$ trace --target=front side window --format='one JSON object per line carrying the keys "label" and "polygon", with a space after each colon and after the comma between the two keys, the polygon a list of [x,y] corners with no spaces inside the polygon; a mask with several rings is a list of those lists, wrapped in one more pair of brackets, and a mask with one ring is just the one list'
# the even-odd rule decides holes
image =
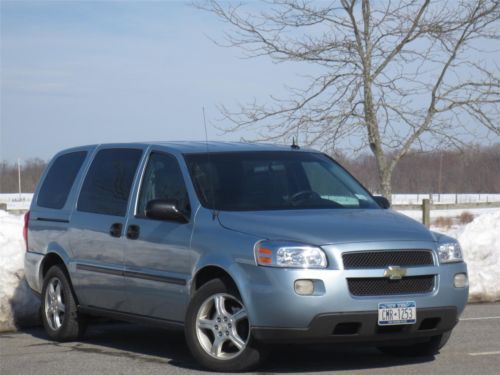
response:
{"label": "front side window", "polygon": [[85,159],[87,152],[85,151],[78,151],[61,155],[52,164],[44,180],[37,198],[37,202],[38,206],[47,208],[60,209],[64,207],[75,179]]}
{"label": "front side window", "polygon": [[167,154],[153,152],[150,157],[144,174],[139,196],[136,215],[139,217],[144,217],[146,208],[148,202],[154,200],[162,200],[169,201],[176,204],[177,208],[183,212],[188,213],[190,209],[188,196],[181,170],[176,159],[172,156]]}
{"label": "front side window", "polygon": [[205,154],[189,154],[185,156],[189,171],[202,205],[209,208],[232,211],[249,211],[291,209],[346,208],[379,208],[369,193],[351,176],[341,167],[323,154],[311,152],[281,151],[273,152],[233,152]]}
{"label": "front side window", "polygon": [[117,149],[105,149],[98,152],[93,161],[90,167],[82,187],[77,207],[79,211],[118,216],[125,216],[127,209],[127,204],[134,177],[142,154],[142,150],[136,149],[131,149],[119,148]]}

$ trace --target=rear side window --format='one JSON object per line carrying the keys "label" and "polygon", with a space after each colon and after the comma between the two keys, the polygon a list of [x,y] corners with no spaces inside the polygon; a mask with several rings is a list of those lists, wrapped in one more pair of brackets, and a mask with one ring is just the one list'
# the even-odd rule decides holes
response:
{"label": "rear side window", "polygon": [[127,208],[127,204],[136,170],[142,155],[142,150],[134,149],[106,149],[98,152],[94,159],[85,179],[79,198],[77,207],[79,211],[118,216],[125,216]]}
{"label": "rear side window", "polygon": [[37,198],[37,206],[55,209],[59,209],[63,208],[67,200],[70,191],[73,185],[75,179],[85,159],[87,152],[85,151],[81,151],[77,152],[73,152],[61,155],[52,164],[44,180]]}

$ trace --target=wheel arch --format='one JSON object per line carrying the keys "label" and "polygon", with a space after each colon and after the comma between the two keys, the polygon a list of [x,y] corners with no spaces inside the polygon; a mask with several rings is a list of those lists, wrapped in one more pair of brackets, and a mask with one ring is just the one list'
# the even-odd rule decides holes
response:
{"label": "wheel arch", "polygon": [[55,265],[60,265],[63,270],[67,273],[67,268],[66,264],[63,259],[58,253],[54,252],[49,252],[44,258],[41,264],[41,279],[43,280],[46,274],[51,267]]}
{"label": "wheel arch", "polygon": [[218,265],[214,265],[210,264],[202,267],[196,272],[191,284],[190,294],[193,295],[197,290],[208,282],[215,279],[220,279],[237,289],[241,296],[241,291],[237,284],[236,280],[227,270],[222,267]]}
{"label": "wheel arch", "polygon": [[40,285],[44,286],[43,285],[45,276],[51,267],[58,265],[64,273],[68,279],[72,293],[73,293],[76,302],[78,305],[78,298],[74,290],[73,284],[70,276],[68,264],[69,264],[69,259],[65,253],[57,250],[53,250],[48,252],[44,257],[41,263],[40,268]]}

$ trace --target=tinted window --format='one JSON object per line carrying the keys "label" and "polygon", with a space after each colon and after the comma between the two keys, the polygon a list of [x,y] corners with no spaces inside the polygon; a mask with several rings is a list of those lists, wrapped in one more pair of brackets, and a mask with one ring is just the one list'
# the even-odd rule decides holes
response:
{"label": "tinted window", "polygon": [[318,153],[279,151],[281,152],[240,152],[207,154],[193,154],[184,156],[201,203],[206,207],[222,210],[268,210],[318,208],[379,208],[370,195],[360,184],[341,167],[326,156]]}
{"label": "tinted window", "polygon": [[38,206],[56,209],[61,209],[65,204],[76,177],[88,152],[83,151],[64,154],[58,157],[51,166],[42,184],[37,200]]}
{"label": "tinted window", "polygon": [[141,187],[137,210],[137,216],[144,216],[147,203],[152,200],[168,200],[176,203],[177,207],[185,212],[189,212],[189,200],[182,174],[177,161],[173,156],[161,153],[152,153],[149,159],[144,175]]}
{"label": "tinted window", "polygon": [[135,173],[143,151],[136,149],[106,149],[98,152],[88,172],[83,185],[78,202],[78,210],[88,212],[119,216],[124,216],[126,213],[128,200]]}

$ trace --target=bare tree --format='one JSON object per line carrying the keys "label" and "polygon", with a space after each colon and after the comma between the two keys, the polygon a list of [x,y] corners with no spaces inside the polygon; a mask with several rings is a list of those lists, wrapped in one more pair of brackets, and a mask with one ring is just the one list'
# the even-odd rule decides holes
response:
{"label": "bare tree", "polygon": [[413,148],[435,146],[443,142],[458,145],[480,134],[500,135],[499,119],[500,81],[495,60],[487,58],[489,52],[498,53],[500,2],[496,0],[435,0],[395,0],[391,1],[345,0],[326,2],[301,0],[277,0],[260,7],[237,5],[233,3],[212,1],[196,4],[200,9],[209,10],[231,26],[223,41],[216,41],[221,45],[240,48],[247,58],[267,56],[277,63],[291,62],[317,65],[316,74],[306,78],[306,86],[289,89],[289,96],[285,98],[272,97],[271,104],[260,104],[256,101],[233,108],[221,106],[221,112],[231,125],[222,129],[227,132],[251,129],[258,131],[255,140],[286,141],[300,132],[301,143],[318,146],[328,151],[341,140],[348,139],[355,149],[370,148],[375,158],[382,193],[390,198],[392,173],[399,160]]}

